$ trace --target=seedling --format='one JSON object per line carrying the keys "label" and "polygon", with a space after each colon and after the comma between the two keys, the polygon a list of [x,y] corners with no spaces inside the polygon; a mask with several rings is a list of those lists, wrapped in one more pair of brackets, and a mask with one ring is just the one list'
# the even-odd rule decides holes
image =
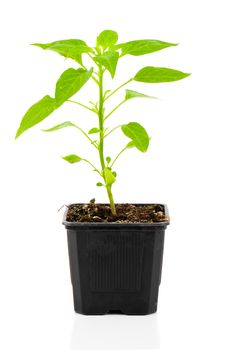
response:
{"label": "seedling", "polygon": [[[133,121],[123,125],[118,125],[112,128],[108,127],[107,122],[110,116],[122,105],[132,98],[151,98],[153,97],[130,89],[125,90],[125,95],[123,100],[110,111],[106,113],[105,106],[106,101],[112,97],[118,91],[131,82],[154,83],[171,82],[179,80],[190,75],[174,69],[150,66],[147,66],[141,69],[132,77],[112,91],[108,90],[104,87],[104,79],[107,72],[114,79],[118,60],[127,55],[138,56],[148,54],[170,47],[178,45],[157,40],[138,40],[117,44],[118,39],[118,35],[115,31],[109,30],[105,30],[98,35],[95,47],[89,47],[84,41],[77,39],[61,40],[46,44],[41,44],[37,43],[33,45],[46,50],[52,50],[67,58],[73,59],[80,67],[76,69],[70,68],[63,72],[56,84],[55,93],[54,98],[47,95],[30,107],[22,119],[20,126],[16,134],[16,139],[28,129],[41,122],[66,102],[73,103],[97,115],[97,125],[88,131],[84,130],[70,121],[66,121],[43,131],[52,132],[67,127],[74,127],[80,131],[97,151],[100,163],[100,167],[96,166],[87,158],[72,153],[61,158],[72,164],[82,161],[88,163],[101,178],[97,185],[105,187],[109,199],[112,215],[116,214],[114,199],[113,198],[112,187],[116,179],[117,174],[114,167],[119,157],[127,150],[134,147],[141,152],[146,152],[149,145],[149,137],[144,127],[138,123]],[[107,138],[113,136],[113,132],[119,128],[129,140],[125,146],[117,151],[117,155],[112,158],[104,153],[105,149],[105,142]],[[98,102],[91,101],[89,105],[71,99],[89,80],[98,86]],[[83,54],[89,56],[92,67],[85,66],[82,59]]]}

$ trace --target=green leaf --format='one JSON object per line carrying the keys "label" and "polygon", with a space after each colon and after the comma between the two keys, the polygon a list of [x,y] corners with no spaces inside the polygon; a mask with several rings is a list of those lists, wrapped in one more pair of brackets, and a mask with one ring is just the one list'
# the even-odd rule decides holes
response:
{"label": "green leaf", "polygon": [[106,167],[105,169],[104,167],[104,172],[105,182],[107,186],[111,186],[116,180],[115,177],[110,169]]}
{"label": "green leaf", "polygon": [[15,139],[16,138],[18,138],[23,132],[37,124],[43,120],[51,114],[56,108],[56,104],[54,99],[47,95],[46,95],[39,101],[32,106],[31,106],[22,119],[20,126],[17,131]]}
{"label": "green leaf", "polygon": [[65,122],[64,122],[53,127],[48,129],[42,129],[42,131],[47,132],[55,131],[63,128],[71,126],[76,127],[76,125],[68,121],[67,121]]}
{"label": "green leaf", "polygon": [[92,48],[88,47],[86,43],[84,41],[77,39],[67,39],[69,40],[64,40],[56,41],[51,43],[43,44],[36,43],[31,45],[39,47],[46,50],[50,50],[54,51],[67,58],[70,58],[74,60],[80,64],[82,63],[81,56],[82,53],[93,52]]}
{"label": "green leaf", "polygon": [[72,154],[62,157],[63,159],[72,164],[75,163],[76,163],[82,160],[82,158],[74,154]]}
{"label": "green leaf", "polygon": [[128,90],[127,88],[126,92],[125,99],[126,100],[133,98],[140,97],[149,98],[158,99],[155,97],[144,94],[131,90]]}
{"label": "green leaf", "polygon": [[108,48],[114,46],[118,39],[118,35],[117,32],[110,30],[105,30],[101,32],[97,38],[97,46],[102,46],[104,50]]}
{"label": "green leaf", "polygon": [[99,186],[97,187],[105,186],[100,182],[99,182],[95,184],[97,185],[95,186]]}
{"label": "green leaf", "polygon": [[96,128],[91,128],[88,133],[89,134],[99,133],[100,131],[100,129]]}
{"label": "green leaf", "polygon": [[122,130],[124,134],[132,140],[136,148],[140,150],[142,152],[146,152],[148,148],[149,144],[149,137],[146,131],[143,126],[136,122],[131,122],[127,124],[122,126]]}
{"label": "green leaf", "polygon": [[84,84],[88,81],[92,74],[93,69],[90,69],[89,71],[82,68],[76,69],[70,68],[63,72],[62,74],[58,80],[56,84],[55,98],[56,100],[57,108],[61,105],[72,96],[79,91]]}
{"label": "green leaf", "polygon": [[114,77],[118,60],[119,56],[119,53],[115,51],[109,51],[107,52],[106,52],[102,55],[97,55],[94,59],[95,62],[104,66],[110,73],[113,79]]}
{"label": "green leaf", "polygon": [[180,80],[189,76],[191,74],[187,73],[184,73],[180,71],[168,68],[153,67],[149,66],[143,68],[135,75],[134,80],[139,82],[152,83],[171,82],[175,81]]}
{"label": "green leaf", "polygon": [[136,40],[132,41],[116,45],[114,49],[121,49],[122,51],[122,56],[128,54],[136,56],[143,55],[155,52],[172,46],[176,46],[177,44],[170,43],[157,40]]}
{"label": "green leaf", "polygon": [[88,80],[92,74],[92,68],[90,71],[80,68],[76,70],[72,68],[70,68],[63,73],[57,82],[56,87],[55,95],[55,99],[54,99],[47,95],[42,98],[42,99],[32,106],[30,108],[26,113],[22,119],[20,126],[16,134],[16,138],[20,136],[23,132],[37,124],[43,120],[50,115],[53,111],[59,107],[68,99],[81,89],[81,88]]}

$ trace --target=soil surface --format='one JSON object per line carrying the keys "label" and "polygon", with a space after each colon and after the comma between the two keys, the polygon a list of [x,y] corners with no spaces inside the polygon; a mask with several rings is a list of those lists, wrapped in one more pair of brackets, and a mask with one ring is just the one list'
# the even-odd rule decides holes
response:
{"label": "soil surface", "polygon": [[115,204],[117,214],[114,217],[111,212],[110,206],[106,204],[96,204],[94,199],[92,199],[89,204],[74,204],[68,207],[68,211],[67,215],[66,220],[70,222],[102,222],[131,223],[151,223],[158,222],[169,221],[169,217],[165,216],[164,210],[164,206],[157,204],[133,205],[135,204]]}

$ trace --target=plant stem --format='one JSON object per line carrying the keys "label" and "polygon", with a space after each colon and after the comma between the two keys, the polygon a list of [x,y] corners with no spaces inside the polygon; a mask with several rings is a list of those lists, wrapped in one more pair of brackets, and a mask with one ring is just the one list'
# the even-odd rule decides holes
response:
{"label": "plant stem", "polygon": [[105,170],[104,149],[104,106],[103,85],[103,73],[104,73],[101,65],[99,65],[99,108],[98,112],[99,120],[99,131],[100,129],[99,136],[100,134],[99,143],[99,154],[102,171],[103,176],[105,183],[108,196],[110,204],[110,207],[113,215],[116,215],[116,211],[113,197],[111,189],[111,185],[108,185],[106,181],[105,174]]}
{"label": "plant stem", "polygon": [[104,119],[105,121],[110,115],[111,117],[111,114],[115,112],[124,102],[126,102],[125,98],[124,100],[119,103],[112,111],[108,114],[107,115]]}
{"label": "plant stem", "polygon": [[99,72],[99,108],[98,112],[99,120],[99,128],[100,132],[99,133],[100,135],[99,150],[100,161],[101,165],[103,171],[105,167],[104,154],[103,155],[104,148],[103,140],[104,128],[104,123],[103,106],[104,102],[103,95],[103,73],[102,68],[100,65]]}
{"label": "plant stem", "polygon": [[91,166],[94,170],[94,171],[98,172],[101,177],[103,177],[100,171],[88,160],[84,158],[82,158],[82,160],[89,164],[90,166],[91,164]]}
{"label": "plant stem", "polygon": [[99,81],[92,75],[92,78],[97,85],[99,85]]}
{"label": "plant stem", "polygon": [[106,96],[105,100],[106,100],[114,94],[120,89],[126,85],[134,79],[132,78],[130,79],[121,85],[112,92],[107,96]]}
{"label": "plant stem", "polygon": [[112,168],[114,164],[122,153],[127,149],[129,148],[127,146],[123,148],[118,154],[113,161],[111,165],[111,169]]}
{"label": "plant stem", "polygon": [[67,102],[69,102],[80,105],[80,106],[93,112],[97,114],[95,110],[79,102],[71,100],[67,100]]}
{"label": "plant stem", "polygon": [[97,147],[93,141],[85,131],[81,128],[76,125],[75,126],[76,128],[83,133],[83,134],[90,142],[97,150]]}
{"label": "plant stem", "polygon": [[104,135],[104,139],[105,138],[109,135],[114,131],[122,126],[123,125],[119,125],[115,127],[106,134]]}
{"label": "plant stem", "polygon": [[115,216],[116,214],[116,210],[114,202],[113,195],[111,190],[111,186],[110,185],[106,185],[107,192],[110,204],[110,206],[112,214],[113,215]]}

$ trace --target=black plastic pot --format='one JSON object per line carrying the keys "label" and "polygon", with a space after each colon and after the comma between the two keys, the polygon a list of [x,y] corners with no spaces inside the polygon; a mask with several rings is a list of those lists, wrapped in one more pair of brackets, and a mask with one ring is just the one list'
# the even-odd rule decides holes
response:
{"label": "black plastic pot", "polygon": [[[165,228],[170,222],[160,222],[149,224],[142,223],[136,224],[106,223],[76,223],[66,221],[67,210],[64,216],[63,223],[67,230],[68,245],[71,276],[74,300],[74,308],[76,312],[88,315],[99,315],[109,313],[122,313],[130,315],[144,315],[156,312],[157,308],[158,291],[161,280]],[[167,208],[168,207],[164,206],[165,214],[168,215]]]}

